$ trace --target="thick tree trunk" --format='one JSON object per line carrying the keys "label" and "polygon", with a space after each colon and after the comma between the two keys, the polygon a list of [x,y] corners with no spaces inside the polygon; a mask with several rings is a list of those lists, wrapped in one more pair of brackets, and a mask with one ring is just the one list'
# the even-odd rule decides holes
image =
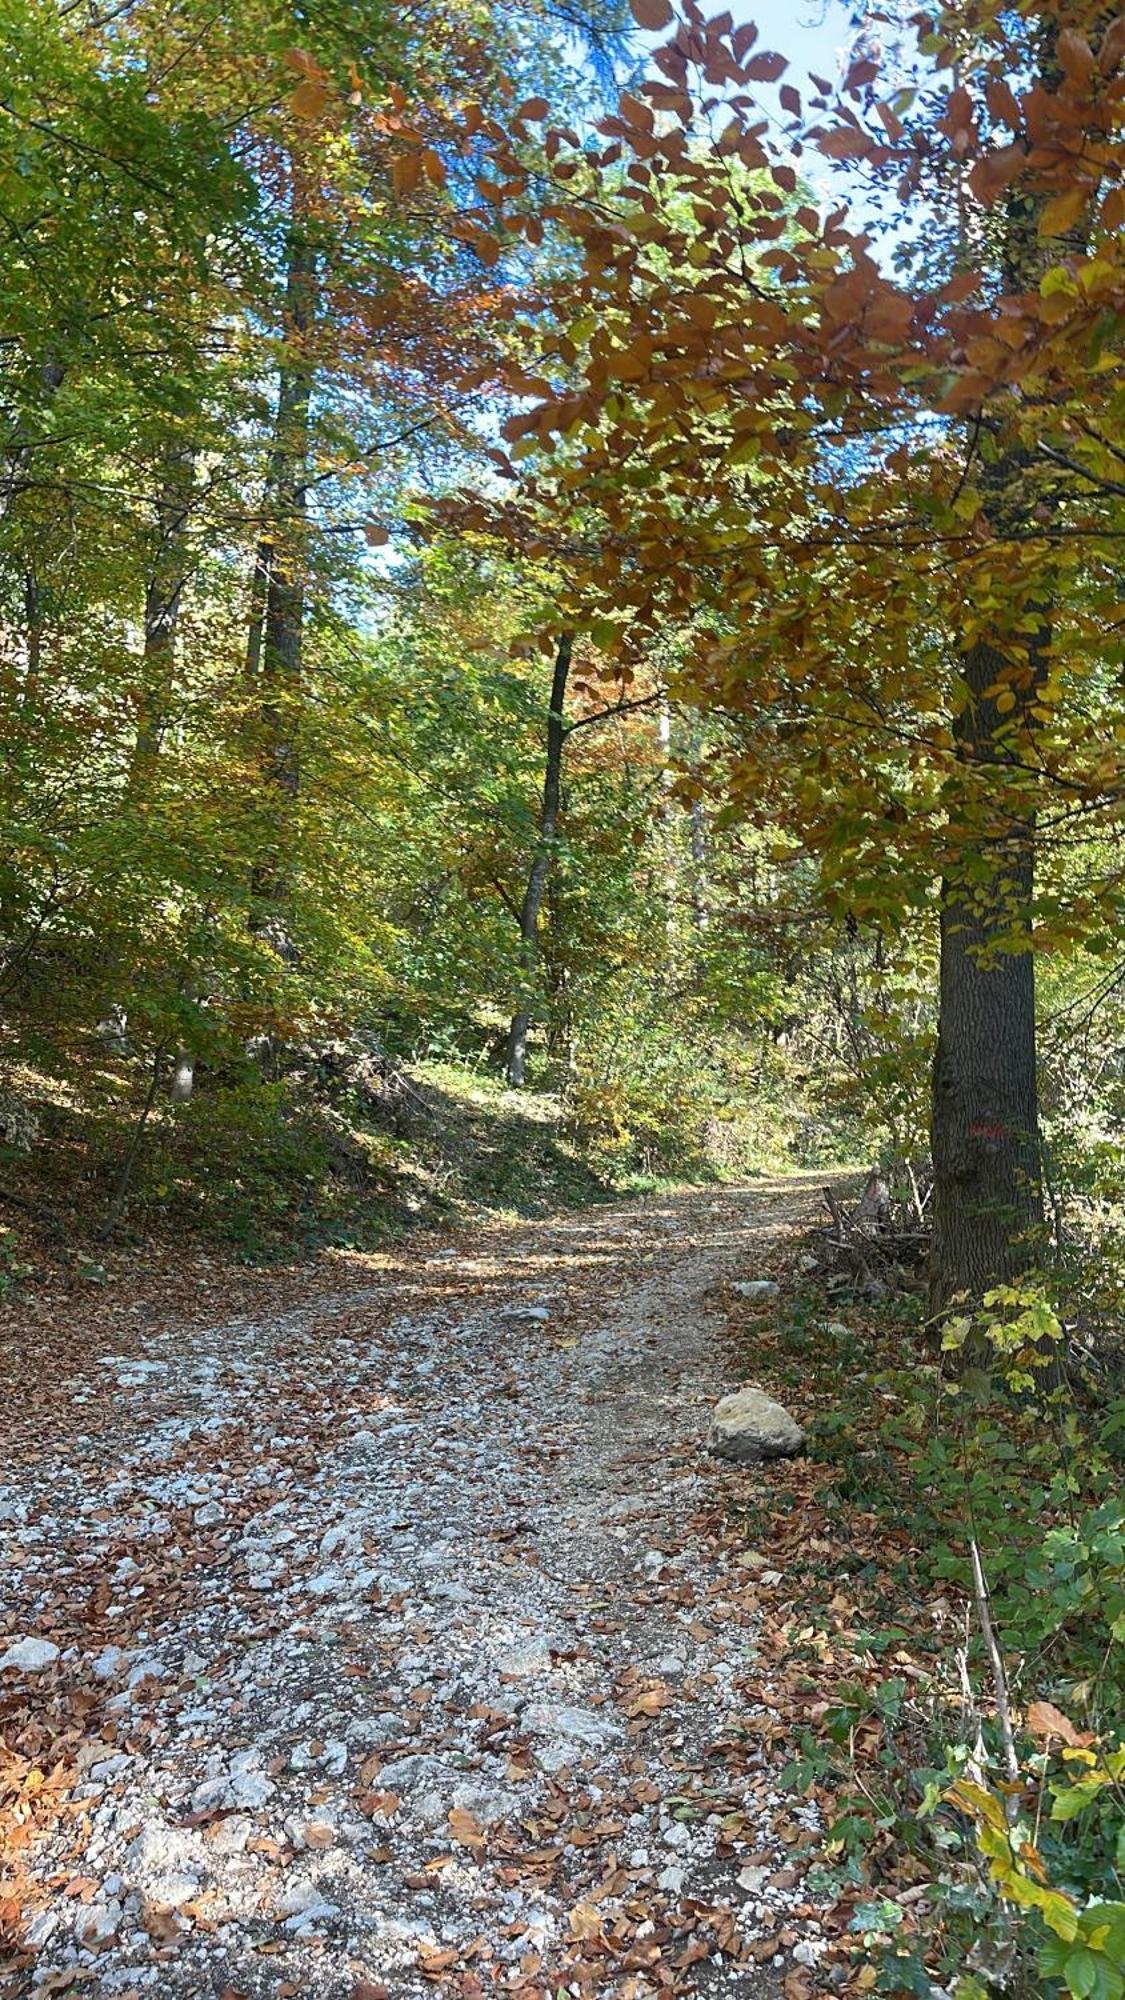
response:
{"label": "thick tree trunk", "polygon": [[[953,728],[961,765],[961,796],[950,826],[952,865],[942,889],[939,1034],[933,1075],[932,1144],[934,1172],[931,1302],[935,1314],[960,1292],[972,1296],[1025,1270],[1040,1254],[1043,1206],[1038,1120],[1034,960],[1031,915],[1035,867],[1034,710],[1046,672],[1051,637],[1049,591],[1039,601],[1011,606],[1005,630],[976,639],[959,660],[964,694]],[[1001,274],[1009,295],[1036,290],[1047,253],[1037,230],[1042,197],[1016,186],[1006,199]],[[1016,443],[980,469],[986,513],[996,533],[1018,535],[1027,529],[1026,456]],[[1046,70],[1054,65],[1054,26],[1049,24],[1041,58]]]}
{"label": "thick tree trunk", "polygon": [[[942,894],[939,1034],[933,1078],[932,1139],[934,1172],[932,1293],[935,1312],[960,1292],[976,1296],[992,1284],[1014,1276],[1035,1259],[1043,1217],[1038,1136],[1034,960],[1030,945],[1029,910],[1034,874],[1034,823],[1028,817],[963,848],[956,880],[945,883]],[[995,684],[1005,662],[989,645],[980,643],[962,661],[970,698],[958,731],[964,758],[994,754],[1001,719],[983,690]]]}
{"label": "thick tree trunk", "polygon": [[519,921],[520,939],[521,992],[508,1032],[505,1073],[510,1087],[522,1087],[526,1077],[527,1049],[531,1018],[531,1002],[538,959],[538,924],[552,860],[560,807],[562,763],[565,740],[564,707],[573,647],[573,634],[565,633],[560,637],[556,652],[548,718],[544,780],[537,844],[521,905]]}

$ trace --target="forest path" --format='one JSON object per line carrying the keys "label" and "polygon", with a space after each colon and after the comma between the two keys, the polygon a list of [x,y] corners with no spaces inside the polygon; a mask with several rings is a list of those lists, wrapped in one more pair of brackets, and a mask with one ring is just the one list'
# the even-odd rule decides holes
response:
{"label": "forest path", "polygon": [[57,1662],[0,1676],[0,1768],[14,1873],[0,1907],[17,1944],[2,1992],[374,1998],[378,1995],[762,1994],[816,1959],[818,1932],[794,1859],[815,1841],[815,1812],[781,1791],[776,1775],[786,1732],[756,1652],[755,1555],[728,1525],[728,1503],[755,1473],[718,1466],[700,1450],[711,1404],[735,1383],[717,1286],[769,1270],[782,1238],[812,1210],[812,1181],[793,1179],[486,1229],[447,1248],[413,1245],[386,1259],[332,1258],[330,1275],[291,1283],[282,1308],[162,1324],[151,1305],[100,1319],[57,1380],[50,1430],[40,1409],[0,1487],[0,1534],[8,1575],[0,1632],[57,1644]]}

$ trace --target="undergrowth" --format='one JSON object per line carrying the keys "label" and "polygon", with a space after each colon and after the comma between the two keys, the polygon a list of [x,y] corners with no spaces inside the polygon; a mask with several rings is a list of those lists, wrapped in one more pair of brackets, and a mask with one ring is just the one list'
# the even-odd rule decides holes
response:
{"label": "undergrowth", "polygon": [[862,1989],[930,1998],[935,1987],[974,2000],[984,1993],[1118,2000],[1125,1989],[1125,1510],[1121,1480],[1125,1400],[1106,1373],[1059,1367],[1066,1343],[1052,1304],[1041,1290],[992,1292],[980,1313],[950,1320],[938,1354],[915,1300],[842,1308],[809,1286],[790,1296],[772,1319],[743,1317],[744,1372],[810,1417],[808,1460],[769,1471],[744,1511],[744,1532],[786,1565],[786,1593],[802,1608],[793,1650],[815,1698],[802,1712],[788,1782],[820,1805],[827,1831],[808,1891],[828,1911]]}

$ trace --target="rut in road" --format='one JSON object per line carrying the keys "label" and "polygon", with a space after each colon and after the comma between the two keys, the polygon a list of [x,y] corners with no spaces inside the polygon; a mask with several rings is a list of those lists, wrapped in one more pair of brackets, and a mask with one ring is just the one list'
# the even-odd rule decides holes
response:
{"label": "rut in road", "polygon": [[[726,1501],[751,1474],[717,1466],[700,1451],[710,1405],[733,1384],[717,1286],[767,1269],[778,1241],[812,1206],[808,1187],[791,1181],[578,1214],[546,1225],[493,1226],[447,1250],[408,1250],[381,1271],[352,1258],[347,1288],[313,1285],[284,1311],[153,1329],[94,1345],[66,1390],[73,1421],[0,1487],[0,1532],[11,1544],[6,1632],[59,1646],[57,1662],[4,1676],[0,1711],[14,1832],[7,1910],[14,1943],[6,1991],[307,1996],[554,1994],[765,1993],[817,1957],[819,1932],[793,1860],[816,1843],[816,1816],[778,1786],[779,1724],[755,1666],[756,1610],[738,1537],[722,1535]],[[57,1770],[46,1788],[27,1777],[49,1759]]]}

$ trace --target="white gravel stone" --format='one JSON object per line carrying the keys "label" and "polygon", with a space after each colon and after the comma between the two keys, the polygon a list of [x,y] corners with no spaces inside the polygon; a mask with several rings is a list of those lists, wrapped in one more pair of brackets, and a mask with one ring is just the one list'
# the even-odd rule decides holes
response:
{"label": "white gravel stone", "polygon": [[32,1637],[28,1637],[14,1643],[0,1658],[0,1672],[10,1669],[26,1672],[39,1672],[60,1658],[60,1648],[52,1642]]}

